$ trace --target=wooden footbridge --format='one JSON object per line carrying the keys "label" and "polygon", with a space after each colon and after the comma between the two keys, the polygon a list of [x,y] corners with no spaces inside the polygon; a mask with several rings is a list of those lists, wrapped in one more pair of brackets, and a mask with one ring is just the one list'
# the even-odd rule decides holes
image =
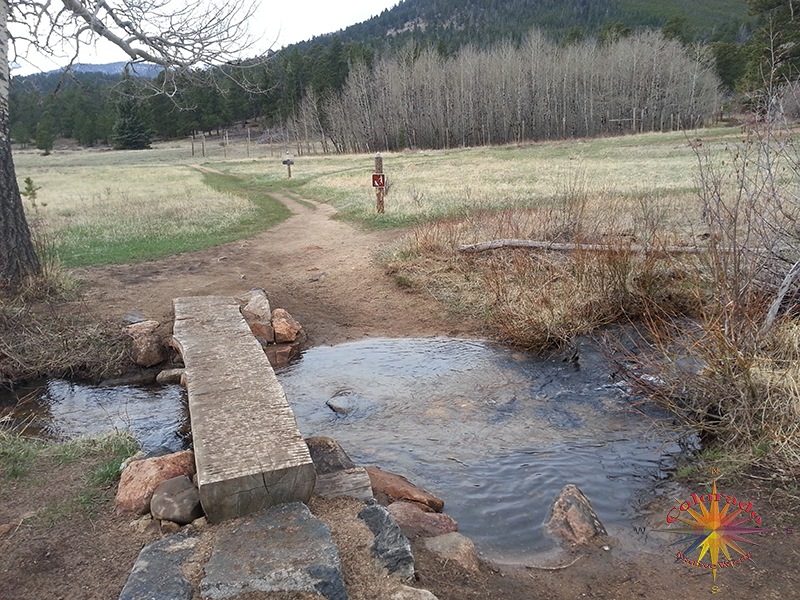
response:
{"label": "wooden footbridge", "polygon": [[209,521],[213,523],[247,514],[275,504],[298,501],[308,502],[314,488],[316,475],[307,445],[302,438],[284,392],[265,354],[241,314],[237,301],[233,297],[203,296],[173,299],[175,320],[173,335],[184,361],[200,499]]}

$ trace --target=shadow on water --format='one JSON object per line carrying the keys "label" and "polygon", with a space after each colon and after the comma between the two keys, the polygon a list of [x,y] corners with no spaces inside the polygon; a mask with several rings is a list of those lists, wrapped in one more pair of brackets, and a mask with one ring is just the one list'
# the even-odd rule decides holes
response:
{"label": "shadow on water", "polygon": [[553,547],[542,528],[550,505],[565,484],[574,483],[586,493],[611,535],[622,534],[640,519],[638,509],[649,502],[655,486],[668,475],[681,448],[667,438],[655,422],[664,415],[645,415],[632,409],[624,389],[610,380],[607,366],[592,341],[580,341],[580,363],[565,362],[560,356],[544,358],[486,342],[448,339],[373,339],[308,350],[298,362],[278,372],[303,436],[322,435],[334,437],[358,463],[377,466],[401,474],[445,500],[445,511],[459,522],[459,531],[471,538],[484,556],[500,561],[515,561]]}
{"label": "shadow on water", "polygon": [[[656,424],[664,415],[645,415],[632,409],[625,390],[610,379],[606,363],[591,340],[579,341],[579,363],[565,361],[559,356],[544,358],[482,341],[437,338],[429,339],[373,339],[307,350],[299,361],[277,372],[304,436],[334,436],[356,462],[401,474],[444,500],[446,512],[459,522],[459,531],[471,538],[484,556],[499,561],[517,562],[553,546],[542,528],[550,503],[566,483],[576,484],[585,492],[611,535],[621,538],[644,518],[640,512],[672,468],[679,449]],[[185,392],[180,386],[103,388],[54,380],[33,391],[33,399],[16,418],[30,420],[28,432],[59,439],[102,433],[112,429],[131,429],[147,449],[164,445],[176,451],[184,446],[188,421]]]}

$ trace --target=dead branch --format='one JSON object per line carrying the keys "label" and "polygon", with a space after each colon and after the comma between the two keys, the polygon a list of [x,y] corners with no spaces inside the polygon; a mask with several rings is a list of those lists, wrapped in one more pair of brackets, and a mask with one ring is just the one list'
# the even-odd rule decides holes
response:
{"label": "dead branch", "polygon": [[640,253],[649,252],[658,252],[668,254],[700,254],[709,252],[709,248],[693,246],[658,246],[648,247],[637,245],[590,244],[572,243],[564,243],[517,239],[500,239],[473,244],[459,246],[459,252],[470,253],[477,253],[495,249],[510,247],[515,248],[525,248],[560,251],[613,251],[620,252],[627,251]]}

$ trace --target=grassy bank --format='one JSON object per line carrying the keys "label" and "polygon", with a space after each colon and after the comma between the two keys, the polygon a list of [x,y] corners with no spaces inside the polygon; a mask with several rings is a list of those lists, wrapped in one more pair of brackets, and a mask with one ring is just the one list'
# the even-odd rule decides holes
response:
{"label": "grassy bank", "polygon": [[[12,499],[35,497],[39,499],[34,510],[26,512],[16,526],[35,527],[46,527],[56,522],[77,516],[91,518],[99,509],[108,510],[119,476],[119,468],[122,461],[138,450],[138,441],[128,432],[116,432],[93,438],[79,439],[62,443],[48,442],[24,437],[0,428],[0,502],[10,503]],[[68,474],[69,483],[64,482],[64,474]]]}

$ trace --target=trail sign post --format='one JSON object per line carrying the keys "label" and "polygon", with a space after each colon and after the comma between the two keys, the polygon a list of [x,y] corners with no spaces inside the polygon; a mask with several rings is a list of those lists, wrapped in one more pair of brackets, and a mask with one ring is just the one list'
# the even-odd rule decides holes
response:
{"label": "trail sign post", "polygon": [[375,157],[375,171],[372,176],[372,182],[373,186],[376,190],[376,207],[377,213],[384,213],[384,199],[386,184],[386,177],[383,171],[383,160],[381,154],[378,152]]}
{"label": "trail sign post", "polygon": [[288,174],[288,178],[292,179],[291,167],[294,163],[294,162],[289,155],[288,151],[287,154],[287,158],[281,162],[287,166]]}

